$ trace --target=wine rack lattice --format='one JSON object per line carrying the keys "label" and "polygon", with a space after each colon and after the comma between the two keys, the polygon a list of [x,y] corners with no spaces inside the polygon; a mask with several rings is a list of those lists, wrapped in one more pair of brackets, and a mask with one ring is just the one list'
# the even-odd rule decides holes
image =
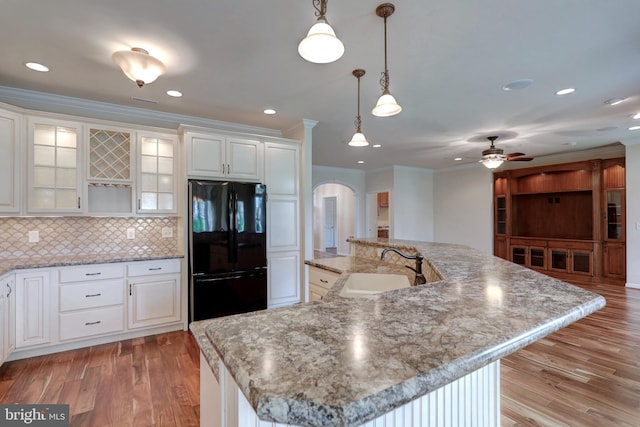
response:
{"label": "wine rack lattice", "polygon": [[99,129],[90,129],[89,140],[90,159],[89,174],[89,178],[98,179],[122,181],[131,181],[131,135],[127,132],[112,131]]}

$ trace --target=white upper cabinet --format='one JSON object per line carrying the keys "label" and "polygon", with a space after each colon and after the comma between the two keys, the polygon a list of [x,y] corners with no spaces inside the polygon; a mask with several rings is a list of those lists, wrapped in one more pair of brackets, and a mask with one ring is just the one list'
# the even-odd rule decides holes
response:
{"label": "white upper cabinet", "polygon": [[88,126],[87,135],[88,146],[87,153],[87,204],[89,213],[105,214],[109,213],[116,214],[132,214],[133,199],[134,142],[132,130],[97,126]]}
{"label": "white upper cabinet", "polygon": [[78,123],[34,117],[28,117],[28,164],[29,168],[28,187],[28,211],[32,213],[75,213],[82,212],[81,187],[81,165],[82,129],[82,125]]}
{"label": "white upper cabinet", "polygon": [[178,166],[177,157],[178,153],[177,144],[177,135],[148,132],[138,132],[138,150],[137,209],[137,213],[175,213],[177,209],[177,192]]}
{"label": "white upper cabinet", "polygon": [[258,140],[227,135],[202,132],[196,132],[186,131],[184,137],[187,154],[187,176],[193,178],[205,178],[232,179],[242,181],[261,182],[263,174],[262,168],[264,152],[263,144]]}
{"label": "white upper cabinet", "polygon": [[21,174],[25,171],[19,166],[22,165],[22,158],[20,149],[22,145],[21,142],[22,116],[6,110],[0,110],[0,182],[3,182],[0,186],[0,213],[16,213],[20,211],[20,192]]}

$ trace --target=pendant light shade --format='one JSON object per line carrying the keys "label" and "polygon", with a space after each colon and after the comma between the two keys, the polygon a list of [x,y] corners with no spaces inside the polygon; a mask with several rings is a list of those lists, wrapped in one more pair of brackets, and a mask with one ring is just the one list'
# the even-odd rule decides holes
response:
{"label": "pendant light shade", "polygon": [[325,19],[327,0],[313,0],[313,5],[316,10],[317,21],[311,28],[304,39],[298,44],[298,51],[302,58],[313,63],[330,63],[339,59],[344,54],[344,45],[336,36],[335,32]]}
{"label": "pendant light shade", "polygon": [[402,108],[391,94],[389,90],[389,73],[387,65],[387,18],[393,14],[395,10],[395,6],[390,3],[385,3],[380,5],[376,9],[376,14],[384,19],[384,62],[385,68],[380,81],[383,91],[376,105],[372,110],[372,114],[379,117],[387,117],[395,115],[401,112]]}
{"label": "pendant light shade", "polygon": [[365,70],[361,69],[356,69],[351,73],[358,79],[357,106],[357,115],[354,123],[356,127],[356,131],[348,145],[355,147],[361,147],[368,146],[369,144],[361,130],[360,102],[360,78],[365,74]]}
{"label": "pendant light shade", "polygon": [[165,73],[165,66],[160,60],[150,55],[145,49],[139,48],[132,48],[131,50],[125,51],[117,51],[112,55],[112,59],[122,70],[127,77],[135,82],[140,87],[153,82],[161,75]]}

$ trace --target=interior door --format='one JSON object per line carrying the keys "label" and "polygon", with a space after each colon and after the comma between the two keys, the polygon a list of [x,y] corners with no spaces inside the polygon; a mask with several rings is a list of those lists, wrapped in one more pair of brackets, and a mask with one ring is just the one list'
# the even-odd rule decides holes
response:
{"label": "interior door", "polygon": [[337,248],[336,239],[337,206],[337,200],[335,196],[333,197],[326,197],[323,199],[324,211],[324,250],[329,251]]}

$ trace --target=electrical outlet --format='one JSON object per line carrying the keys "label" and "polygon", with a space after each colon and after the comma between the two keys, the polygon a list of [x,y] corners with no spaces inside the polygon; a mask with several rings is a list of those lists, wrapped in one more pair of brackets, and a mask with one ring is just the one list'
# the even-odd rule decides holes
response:
{"label": "electrical outlet", "polygon": [[31,243],[35,243],[39,242],[39,231],[29,231],[28,234],[28,242]]}
{"label": "electrical outlet", "polygon": [[163,238],[169,238],[173,237],[173,229],[170,227],[163,227],[162,230],[161,234]]}
{"label": "electrical outlet", "polygon": [[127,228],[126,233],[127,239],[135,239],[135,228]]}

